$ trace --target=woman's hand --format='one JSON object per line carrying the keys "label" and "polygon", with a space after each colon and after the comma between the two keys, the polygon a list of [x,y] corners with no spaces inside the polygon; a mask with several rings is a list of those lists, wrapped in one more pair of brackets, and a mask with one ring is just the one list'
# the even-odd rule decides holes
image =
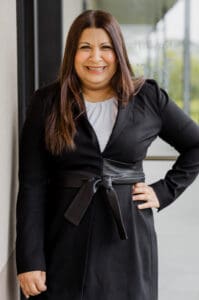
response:
{"label": "woman's hand", "polygon": [[160,204],[156,194],[152,187],[148,186],[146,183],[142,182],[138,183],[137,183],[132,186],[132,200],[135,201],[145,201],[145,203],[137,205],[139,209],[154,208],[159,208],[160,206]]}
{"label": "woman's hand", "polygon": [[19,274],[17,277],[19,281],[23,293],[27,299],[31,296],[34,296],[39,294],[44,291],[46,291],[47,287],[45,284],[46,278],[46,272],[42,271],[30,271],[32,272],[27,272]]}

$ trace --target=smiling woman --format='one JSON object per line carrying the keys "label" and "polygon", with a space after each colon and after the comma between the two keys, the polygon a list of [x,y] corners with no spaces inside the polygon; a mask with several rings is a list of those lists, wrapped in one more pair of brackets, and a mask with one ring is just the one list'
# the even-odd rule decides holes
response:
{"label": "smiling woman", "polygon": [[[89,28],[85,29],[80,37],[78,47],[75,58],[75,69],[79,78],[80,78],[82,85],[82,90],[88,100],[96,102],[96,94],[100,101],[108,98],[114,95],[114,89],[109,85],[112,78],[116,72],[117,66],[116,56],[113,47],[111,40],[109,36],[106,31],[100,28]],[[96,93],[96,89],[99,91]]]}
{"label": "smiling woman", "polygon": [[[165,91],[159,88],[154,80],[136,79],[130,66],[119,25],[112,15],[103,11],[88,10],[77,17],[71,26],[68,36],[62,65],[58,81],[35,92],[22,133],[20,148],[19,190],[17,205],[17,233],[16,252],[18,276],[22,291],[26,297],[33,296],[39,300],[157,300],[157,247],[152,208],[163,209],[176,199],[194,179],[199,171],[199,127],[171,101]],[[146,184],[142,164],[148,148],[158,135],[173,146],[180,152],[179,158],[164,178],[150,185]]]}

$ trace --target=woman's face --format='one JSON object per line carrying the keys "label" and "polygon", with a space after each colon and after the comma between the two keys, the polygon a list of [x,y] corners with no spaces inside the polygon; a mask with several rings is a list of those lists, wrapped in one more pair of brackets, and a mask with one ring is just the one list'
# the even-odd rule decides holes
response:
{"label": "woman's face", "polygon": [[86,28],[82,33],[79,40],[77,50],[75,57],[74,64],[76,72],[81,81],[83,88],[92,89],[99,89],[106,88],[110,85],[110,81],[116,71],[117,67],[116,57],[111,40],[105,30],[98,28]]}

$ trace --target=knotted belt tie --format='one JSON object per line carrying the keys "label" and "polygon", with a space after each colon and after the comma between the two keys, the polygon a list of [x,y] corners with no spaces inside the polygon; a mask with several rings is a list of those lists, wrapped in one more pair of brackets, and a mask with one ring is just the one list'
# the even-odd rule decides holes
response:
{"label": "knotted belt tie", "polygon": [[138,170],[136,166],[131,164],[123,163],[107,159],[104,159],[103,170],[103,175],[101,176],[90,174],[80,171],[72,172],[63,174],[57,178],[56,182],[60,185],[67,187],[78,187],[80,188],[72,202],[66,210],[64,214],[65,218],[74,225],[78,226],[89,206],[95,193],[98,191],[99,187],[103,187],[105,191],[107,200],[118,229],[119,235],[122,240],[128,239],[123,219],[117,194],[112,184],[121,185],[128,184],[132,184],[144,180],[144,174],[141,168]]}

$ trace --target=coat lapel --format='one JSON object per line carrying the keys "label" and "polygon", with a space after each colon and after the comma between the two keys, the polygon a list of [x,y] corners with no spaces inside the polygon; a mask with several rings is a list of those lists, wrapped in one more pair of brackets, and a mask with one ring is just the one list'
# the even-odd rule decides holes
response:
{"label": "coat lapel", "polygon": [[[111,146],[115,139],[117,139],[117,138],[125,127],[129,119],[130,108],[130,104],[129,103],[123,107],[122,104],[119,100],[118,105],[118,111],[115,123],[111,134],[109,138],[105,148],[102,152],[103,153]],[[77,107],[76,107],[75,111],[75,115],[77,118],[78,123],[80,126],[84,126],[90,133],[92,137],[92,141],[96,143],[96,145],[99,144],[98,141],[97,137],[94,130],[90,124],[88,119],[87,116],[86,112],[79,114],[79,111]]]}
{"label": "coat lapel", "polygon": [[122,104],[119,100],[118,107],[118,112],[114,127],[113,128],[111,135],[107,144],[105,150],[109,147],[111,146],[111,145],[120,134],[125,127],[129,119],[129,115],[130,111],[129,107],[129,103],[123,107]]}

